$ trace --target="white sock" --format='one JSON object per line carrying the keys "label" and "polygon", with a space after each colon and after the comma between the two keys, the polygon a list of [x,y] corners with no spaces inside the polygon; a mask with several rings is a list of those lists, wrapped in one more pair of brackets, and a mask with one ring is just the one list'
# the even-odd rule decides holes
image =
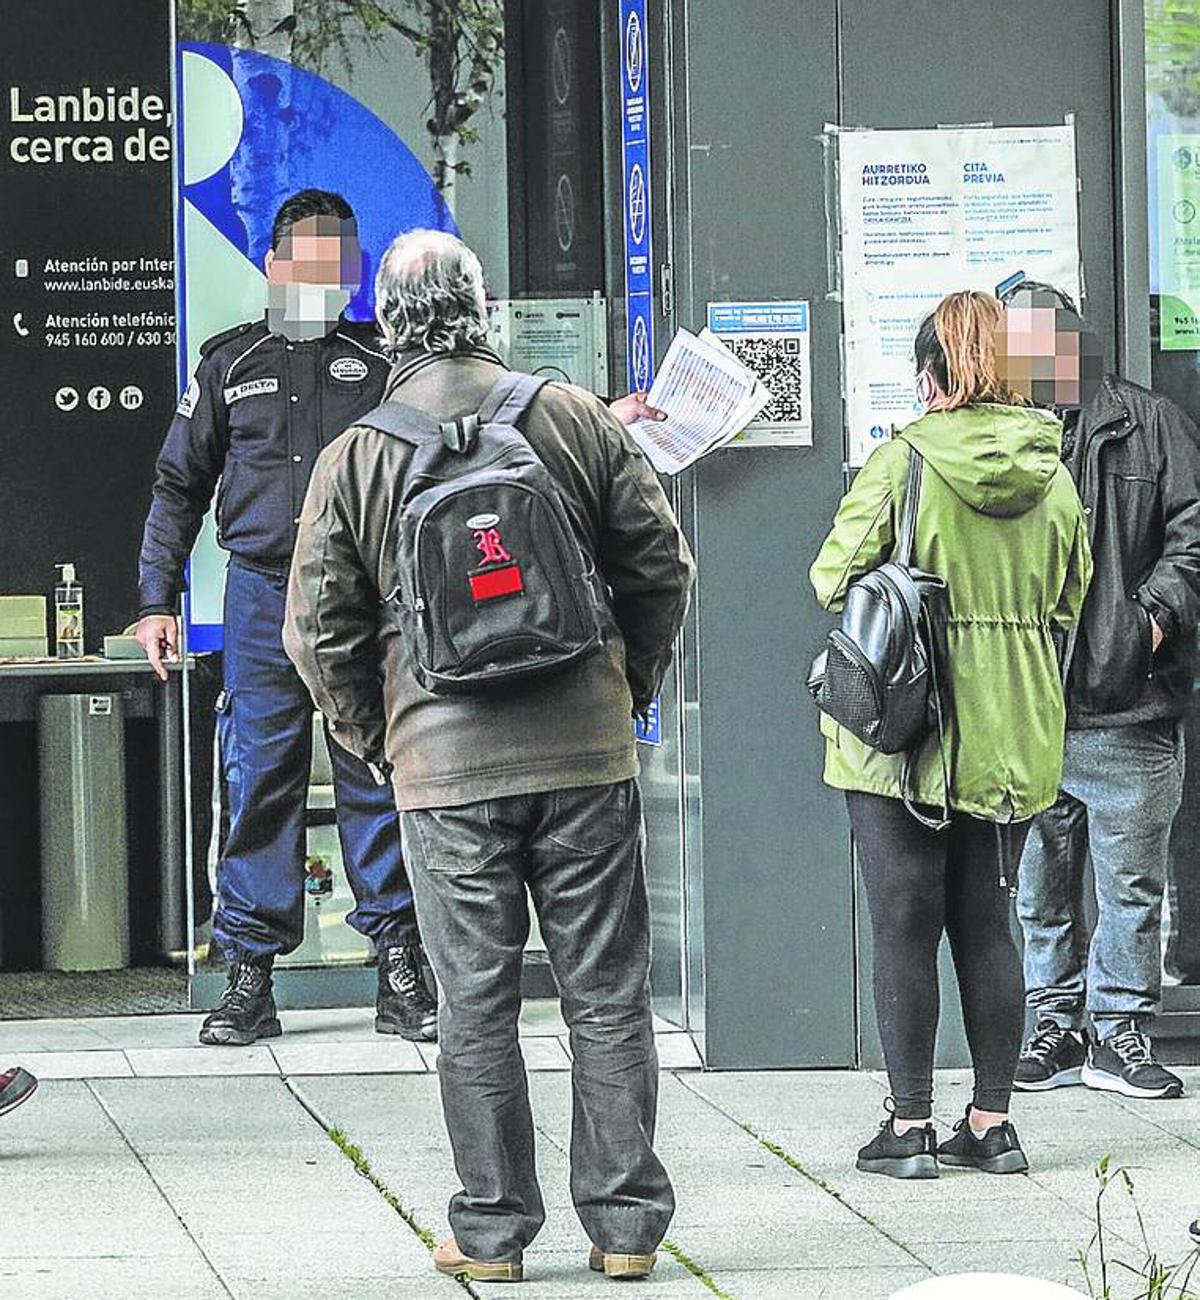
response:
{"label": "white sock", "polygon": [[893,1117],[893,1129],[897,1136],[902,1136],[907,1132],[914,1129],[922,1129],[932,1122],[928,1119],[904,1119]]}

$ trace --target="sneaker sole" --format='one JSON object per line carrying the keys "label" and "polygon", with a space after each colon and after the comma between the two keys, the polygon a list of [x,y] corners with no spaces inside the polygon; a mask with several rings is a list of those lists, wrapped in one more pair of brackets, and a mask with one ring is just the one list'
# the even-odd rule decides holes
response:
{"label": "sneaker sole", "polygon": [[1084,1085],[1094,1090],[1111,1092],[1132,1098],[1151,1099],[1177,1099],[1183,1095],[1183,1086],[1181,1081],[1166,1085],[1159,1089],[1151,1089],[1139,1088],[1124,1079],[1086,1065],[1082,1068],[1081,1077]]}
{"label": "sneaker sole", "polygon": [[456,1266],[435,1263],[435,1268],[439,1273],[456,1278],[466,1278],[470,1281],[504,1283],[523,1282],[523,1264],[508,1262],[496,1263],[472,1262]]}
{"label": "sneaker sole", "polygon": [[856,1161],[856,1168],[862,1172],[885,1175],[893,1178],[914,1180],[935,1179],[939,1177],[938,1162],[933,1156],[925,1154],[911,1157],[899,1158],[866,1159],[859,1157]]}
{"label": "sneaker sole", "polygon": [[1060,1071],[1046,1080],[1030,1081],[1015,1080],[1013,1085],[1015,1091],[1030,1092],[1046,1091],[1064,1087],[1082,1085],[1082,1067],[1075,1067]]}
{"label": "sneaker sole", "polygon": [[199,1041],[206,1045],[235,1046],[247,1046],[263,1038],[274,1038],[282,1035],[282,1028],[278,1018],[266,1022],[254,1031],[237,1030],[230,1027],[224,1027],[200,1030]]}
{"label": "sneaker sole", "polygon": [[12,1101],[0,1107],[0,1115],[7,1115],[30,1099],[37,1090],[38,1086],[38,1081],[35,1077],[32,1087]]}
{"label": "sneaker sole", "polygon": [[1026,1173],[1030,1166],[1024,1153],[1018,1150],[1011,1150],[996,1156],[976,1159],[949,1154],[939,1153],[939,1161],[946,1166],[963,1168],[974,1168],[986,1173],[999,1175]]}
{"label": "sneaker sole", "polygon": [[430,1029],[420,1028],[412,1029],[398,1025],[396,1023],[377,1016],[375,1022],[375,1032],[381,1034],[399,1036],[409,1041],[433,1043],[437,1041],[437,1029],[436,1024]]}

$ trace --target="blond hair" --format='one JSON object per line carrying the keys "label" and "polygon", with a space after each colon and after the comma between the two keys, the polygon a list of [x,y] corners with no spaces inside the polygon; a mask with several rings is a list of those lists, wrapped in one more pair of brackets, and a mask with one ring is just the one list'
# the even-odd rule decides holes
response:
{"label": "blond hair", "polygon": [[946,296],[920,327],[915,350],[918,370],[930,370],[945,396],[938,404],[938,410],[952,410],[980,401],[1025,406],[1026,399],[1013,391],[999,375],[996,351],[996,333],[1003,319],[1003,306],[993,295],[978,291],[961,291]]}

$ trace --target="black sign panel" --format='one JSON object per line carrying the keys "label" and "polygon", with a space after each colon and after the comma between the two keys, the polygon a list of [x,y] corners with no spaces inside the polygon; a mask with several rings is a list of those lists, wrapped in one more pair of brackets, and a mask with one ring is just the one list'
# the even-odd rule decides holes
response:
{"label": "black sign panel", "polygon": [[171,147],[171,0],[4,0],[5,35],[0,47],[0,340],[0,594],[53,593],[56,562],[75,562],[85,593],[86,649],[95,651],[104,634],[118,631],[136,615],[136,555],[153,475],[154,458],[176,400]]}
{"label": "black sign panel", "polygon": [[528,255],[528,289],[535,293],[574,295],[603,289],[602,155],[600,131],[599,12],[594,0],[528,0],[524,7],[524,136],[526,152]]}

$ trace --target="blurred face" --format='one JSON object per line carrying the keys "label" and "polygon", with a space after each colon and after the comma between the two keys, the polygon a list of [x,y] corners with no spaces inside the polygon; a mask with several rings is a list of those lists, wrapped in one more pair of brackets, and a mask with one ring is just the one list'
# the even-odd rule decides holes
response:
{"label": "blurred face", "polygon": [[281,240],[278,248],[267,252],[265,266],[268,283],[268,324],[272,331],[300,341],[324,336],[336,323],[360,285],[362,253],[353,223],[333,216],[313,216],[297,222]]}
{"label": "blurred face", "polygon": [[1077,316],[1063,307],[1053,295],[1038,290],[1006,308],[996,333],[996,356],[998,376],[1014,391],[1039,407],[1077,407],[1086,404],[1097,392],[1102,373],[1102,360],[1097,336],[1085,329]]}

